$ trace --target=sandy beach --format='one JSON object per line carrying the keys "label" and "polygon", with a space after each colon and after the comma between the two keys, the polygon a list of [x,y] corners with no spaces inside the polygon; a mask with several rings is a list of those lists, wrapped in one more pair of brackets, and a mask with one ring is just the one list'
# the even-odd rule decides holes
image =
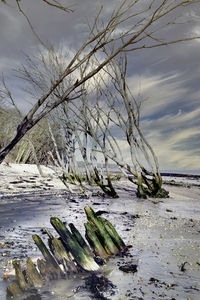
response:
{"label": "sandy beach", "polygon": [[[0,169],[0,300],[6,300],[6,287],[10,281],[3,280],[3,272],[12,267],[11,263],[14,258],[18,258],[22,261],[28,257],[36,257],[41,255],[37,249],[31,237],[33,233],[39,233],[46,241],[47,237],[42,233],[45,226],[53,233],[49,220],[50,216],[56,216],[68,223],[73,222],[84,235],[83,223],[85,222],[84,207],[89,204],[94,210],[111,221],[124,240],[126,244],[130,246],[126,256],[112,258],[102,267],[105,275],[111,283],[110,288],[102,292],[102,299],[143,299],[148,300],[153,299],[200,300],[200,294],[200,189],[197,185],[188,187],[169,185],[164,187],[170,191],[170,199],[149,199],[141,200],[136,197],[136,188],[124,178],[114,183],[119,195],[118,199],[103,197],[95,193],[98,189],[93,187],[87,189],[88,197],[84,196],[77,186],[72,186],[73,193],[69,192],[58,178],[58,174],[51,168],[43,167],[45,177],[40,177],[36,165],[11,165],[1,164]],[[38,298],[25,298],[29,299],[88,299],[96,299],[87,285],[85,280],[78,275],[66,281],[61,280],[52,282],[40,290]],[[127,264],[132,265],[137,265],[137,271],[126,273],[119,268]]]}

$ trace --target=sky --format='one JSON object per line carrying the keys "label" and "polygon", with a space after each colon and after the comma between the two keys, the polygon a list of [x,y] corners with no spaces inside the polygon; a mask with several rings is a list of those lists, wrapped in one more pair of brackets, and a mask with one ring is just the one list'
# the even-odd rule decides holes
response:
{"label": "sky", "polygon": [[[158,48],[146,49],[128,53],[128,83],[131,90],[136,97],[140,95],[145,100],[142,105],[141,118],[141,126],[147,139],[153,147],[159,160],[161,170],[200,170],[200,85],[199,81],[200,65],[200,39]],[[65,13],[55,8],[49,7],[40,0],[21,0],[20,2],[23,8],[41,39],[55,45],[62,44],[70,50],[77,48],[87,33],[87,23],[92,21],[102,3],[104,7],[102,16],[109,16],[114,6],[121,2],[117,0],[102,1],[86,0],[63,0],[62,2],[74,9],[74,13]],[[32,33],[24,16],[17,11],[14,0],[9,0],[8,5],[0,4],[0,73],[3,73],[20,109],[25,110],[30,107],[23,95],[22,89],[24,85],[13,74],[13,69],[21,66],[24,62],[24,53],[33,54],[37,52],[38,42]],[[161,37],[178,39],[184,36],[200,35],[200,4],[198,3],[183,13],[192,21],[186,24],[178,24],[172,32],[163,30]],[[128,154],[128,149],[121,140],[121,145]],[[142,6],[144,2],[140,1]]]}

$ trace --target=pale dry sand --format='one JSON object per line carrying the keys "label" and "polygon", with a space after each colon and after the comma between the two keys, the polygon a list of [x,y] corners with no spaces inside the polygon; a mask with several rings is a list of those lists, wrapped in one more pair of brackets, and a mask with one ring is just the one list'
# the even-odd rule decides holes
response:
{"label": "pale dry sand", "polygon": [[40,177],[38,169],[36,165],[26,164],[8,164],[2,163],[0,166],[0,192],[4,192],[9,193],[23,191],[25,190],[28,191],[39,189],[48,189],[52,188],[59,189],[64,188],[64,186],[60,179],[58,178],[61,173],[52,168],[44,166],[41,166],[42,172],[43,170],[44,177]]}

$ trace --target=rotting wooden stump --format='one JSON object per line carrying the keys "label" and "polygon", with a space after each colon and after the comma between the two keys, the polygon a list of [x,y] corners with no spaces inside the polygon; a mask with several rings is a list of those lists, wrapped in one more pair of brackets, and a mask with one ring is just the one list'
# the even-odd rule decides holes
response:
{"label": "rotting wooden stump", "polygon": [[15,278],[7,288],[7,294],[8,298],[14,298],[41,287],[48,281],[63,278],[67,279],[67,277],[70,273],[87,272],[101,272],[100,267],[95,260],[95,257],[101,257],[104,261],[113,255],[118,255],[122,252],[126,251],[127,247],[112,224],[106,219],[97,216],[91,207],[86,206],[85,211],[88,221],[88,222],[84,224],[86,241],[77,228],[71,222],[69,225],[69,230],[60,219],[56,217],[51,217],[50,222],[59,235],[59,237],[54,237],[46,228],[45,230],[48,236],[48,243],[49,249],[38,235],[34,234],[32,237],[35,243],[43,255],[44,259],[38,259],[35,265],[31,259],[27,259],[25,269],[23,272],[19,260],[13,260],[13,266],[15,270]]}
{"label": "rotting wooden stump", "polygon": [[42,277],[40,273],[38,271],[36,267],[30,258],[26,260],[26,276],[29,287],[30,286],[35,288],[42,287],[43,283]]}
{"label": "rotting wooden stump", "polygon": [[84,249],[86,253],[92,257],[94,256],[93,252],[92,252],[84,239],[78,230],[74,225],[73,223],[70,223],[69,226],[73,235],[82,248]]}
{"label": "rotting wooden stump", "polygon": [[101,241],[102,239],[103,245],[103,246],[108,254],[111,255],[115,255],[119,254],[119,250],[113,240],[109,233],[106,229],[104,225],[104,224],[100,218],[96,216],[95,212],[93,211],[91,207],[87,206],[85,208],[85,212],[87,216],[89,223],[91,224],[94,229],[94,230],[100,238]]}
{"label": "rotting wooden stump", "polygon": [[75,259],[78,265],[80,265],[84,270],[89,271],[96,271],[100,270],[98,265],[91,256],[87,254],[74,237],[62,222],[59,218],[53,217],[50,220],[51,223],[61,237],[62,240],[71,253]]}
{"label": "rotting wooden stump", "polygon": [[91,246],[94,250],[95,255],[100,257],[104,259],[108,258],[109,255],[104,248],[98,237],[93,229],[92,225],[88,222],[84,224],[86,231],[86,238]]}

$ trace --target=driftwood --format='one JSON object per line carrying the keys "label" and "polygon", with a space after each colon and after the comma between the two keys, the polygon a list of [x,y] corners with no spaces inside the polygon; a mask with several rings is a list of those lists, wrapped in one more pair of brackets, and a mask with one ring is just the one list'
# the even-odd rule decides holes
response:
{"label": "driftwood", "polygon": [[105,260],[110,256],[119,254],[122,251],[126,251],[126,246],[112,224],[107,220],[101,217],[97,217],[91,207],[86,206],[85,211],[88,221],[85,225],[85,237],[89,244],[89,246],[76,227],[71,222],[69,225],[70,231],[59,218],[53,217],[50,220],[51,224],[56,230],[60,237],[54,237],[46,228],[45,230],[49,237],[48,242],[49,250],[47,247],[39,236],[35,234],[32,236],[35,243],[43,255],[44,259],[37,259],[36,266],[31,259],[27,259],[25,272],[23,271],[19,261],[13,261],[13,265],[16,277],[7,288],[7,297],[14,298],[21,295],[27,291],[41,287],[47,281],[62,278],[67,278],[66,275],[70,273],[76,273],[82,270],[89,272],[99,272],[100,268],[95,259],[95,255]]}

